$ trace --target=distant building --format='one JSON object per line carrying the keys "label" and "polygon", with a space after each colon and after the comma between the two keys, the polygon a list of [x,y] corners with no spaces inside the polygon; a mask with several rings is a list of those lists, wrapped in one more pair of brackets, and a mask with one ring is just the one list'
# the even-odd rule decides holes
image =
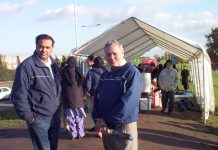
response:
{"label": "distant building", "polygon": [[0,55],[1,62],[8,68],[6,69],[16,69],[19,64],[25,59],[28,57],[24,56],[10,56]]}
{"label": "distant building", "polygon": [[[16,69],[19,64],[28,57],[30,56],[12,56],[0,55],[1,63],[2,61],[3,65],[7,67],[7,69],[11,69],[12,71],[12,69]],[[52,57],[55,58],[57,57],[61,62],[63,57],[63,56],[56,56]],[[66,56],[65,56],[66,58],[68,57]]]}

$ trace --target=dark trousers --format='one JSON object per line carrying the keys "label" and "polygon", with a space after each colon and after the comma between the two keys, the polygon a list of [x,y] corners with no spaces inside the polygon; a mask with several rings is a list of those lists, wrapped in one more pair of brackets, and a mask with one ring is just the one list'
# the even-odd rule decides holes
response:
{"label": "dark trousers", "polygon": [[188,80],[183,80],[182,83],[185,91],[186,89],[186,92],[189,88],[189,84]]}
{"label": "dark trousers", "polygon": [[175,97],[174,99],[175,92],[173,91],[167,91],[161,90],[162,98],[162,106],[164,111],[167,107],[167,103],[168,105],[168,110],[169,112],[173,112],[174,103]]}
{"label": "dark trousers", "polygon": [[60,114],[56,114],[55,116],[51,117],[45,117],[37,116],[35,119],[34,123],[28,125],[29,134],[30,134],[34,148],[34,150],[57,150],[58,140],[59,133],[61,120],[60,118]]}

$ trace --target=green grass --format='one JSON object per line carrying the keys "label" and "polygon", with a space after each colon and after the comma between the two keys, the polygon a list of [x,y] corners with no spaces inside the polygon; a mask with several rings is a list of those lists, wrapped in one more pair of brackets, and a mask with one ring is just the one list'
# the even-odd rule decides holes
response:
{"label": "green grass", "polygon": [[12,83],[6,83],[2,82],[1,85],[3,87],[7,87],[12,88]]}
{"label": "green grass", "polygon": [[10,109],[2,111],[0,111],[0,128],[12,128],[20,126],[25,124],[25,122],[19,118],[14,109],[12,108],[10,108]]}
{"label": "green grass", "polygon": [[[218,127],[218,73],[214,73],[214,72],[212,73],[213,79],[214,88],[215,102],[215,110],[214,114],[210,114],[209,119],[207,122],[207,125],[215,127]],[[193,93],[194,91],[194,86],[192,82],[190,82],[189,87],[189,91],[190,89]],[[181,66],[179,65],[177,65],[177,67],[178,71],[179,69],[178,74],[181,80],[181,68],[180,70]],[[179,89],[183,89],[183,87],[180,81],[180,84],[178,86]]]}
{"label": "green grass", "polygon": [[218,73],[213,73],[213,80],[214,88],[215,102],[215,111],[214,115],[210,115],[209,119],[207,123],[209,125],[216,127],[218,127]]}

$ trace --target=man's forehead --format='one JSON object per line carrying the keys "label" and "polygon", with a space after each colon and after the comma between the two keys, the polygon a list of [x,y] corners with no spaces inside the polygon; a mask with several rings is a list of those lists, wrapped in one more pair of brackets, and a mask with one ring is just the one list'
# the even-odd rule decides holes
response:
{"label": "man's forehead", "polygon": [[111,44],[109,48],[108,46],[108,51],[121,51],[121,49],[119,45],[113,44],[112,46]]}
{"label": "man's forehead", "polygon": [[52,45],[52,41],[49,39],[42,39],[38,41],[38,44],[41,45],[45,44],[48,45]]}

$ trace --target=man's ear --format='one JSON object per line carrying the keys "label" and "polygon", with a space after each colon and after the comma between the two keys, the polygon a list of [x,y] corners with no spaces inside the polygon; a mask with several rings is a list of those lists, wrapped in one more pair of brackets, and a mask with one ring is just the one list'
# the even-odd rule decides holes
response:
{"label": "man's ear", "polygon": [[124,50],[122,50],[122,53],[124,57]]}

